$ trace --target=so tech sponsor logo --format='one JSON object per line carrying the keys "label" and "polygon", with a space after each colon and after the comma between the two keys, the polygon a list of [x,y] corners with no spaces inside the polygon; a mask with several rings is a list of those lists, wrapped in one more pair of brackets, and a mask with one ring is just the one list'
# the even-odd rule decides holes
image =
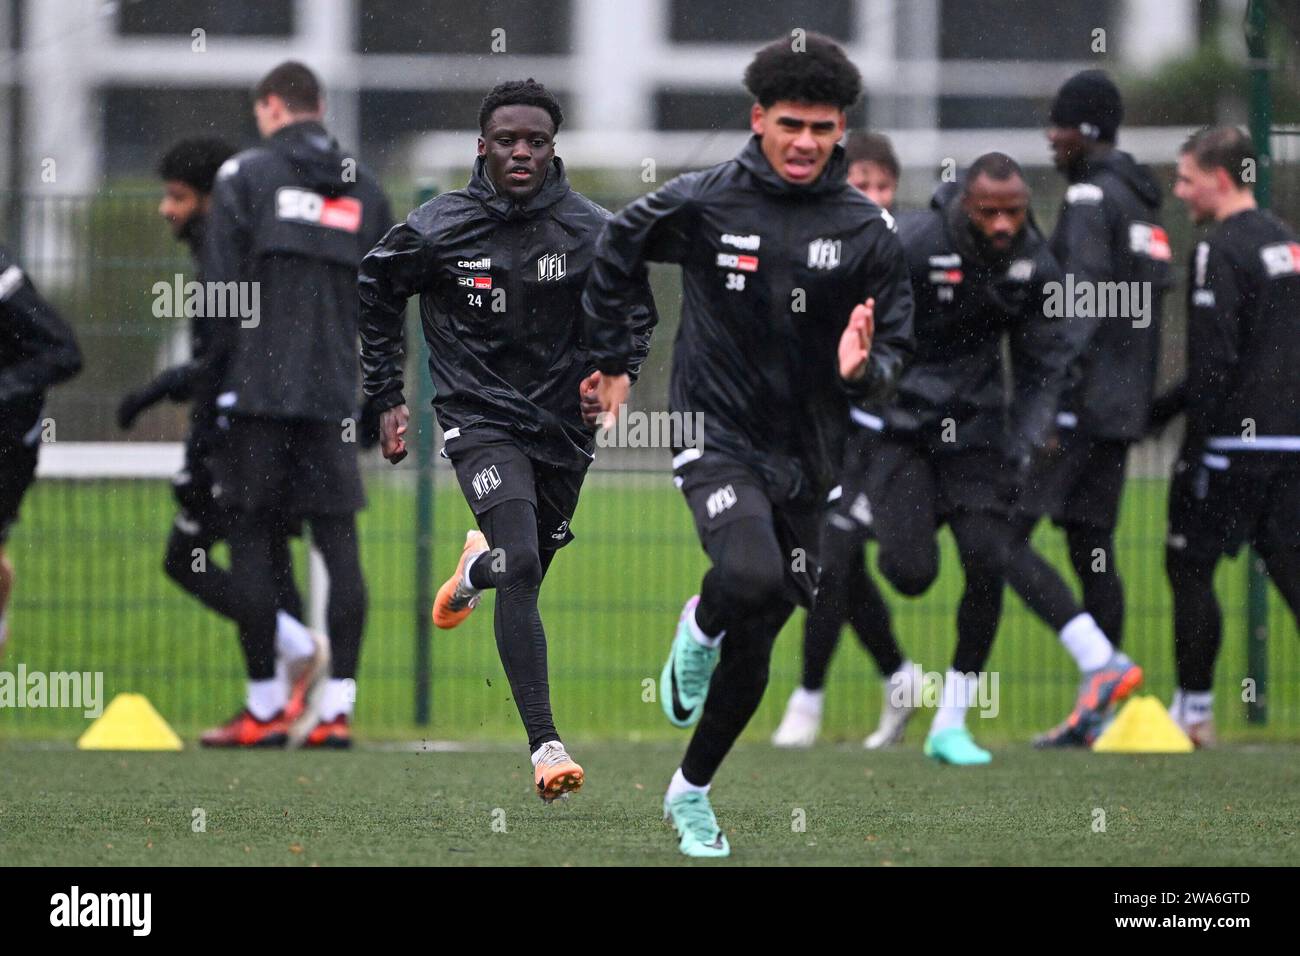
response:
{"label": "so tech sponsor logo", "polygon": [[1260,254],[1266,273],[1270,279],[1278,278],[1300,274],[1300,243],[1292,242],[1283,242],[1265,246],[1260,249]]}
{"label": "so tech sponsor logo", "polygon": [[361,225],[363,206],[359,199],[346,196],[328,198],[312,191],[294,187],[282,187],[276,191],[276,215],[280,220],[300,222],[353,233],[358,231]]}

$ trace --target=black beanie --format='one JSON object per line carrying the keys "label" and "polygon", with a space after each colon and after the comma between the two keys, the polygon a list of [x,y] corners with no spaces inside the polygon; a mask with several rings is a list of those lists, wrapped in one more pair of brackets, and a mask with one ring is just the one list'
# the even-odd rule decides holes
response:
{"label": "black beanie", "polygon": [[1114,142],[1118,128],[1123,118],[1123,107],[1119,91],[1107,74],[1100,70],[1087,70],[1074,75],[1060,89],[1050,109],[1050,120],[1056,126],[1078,128],[1088,137],[1107,142]]}

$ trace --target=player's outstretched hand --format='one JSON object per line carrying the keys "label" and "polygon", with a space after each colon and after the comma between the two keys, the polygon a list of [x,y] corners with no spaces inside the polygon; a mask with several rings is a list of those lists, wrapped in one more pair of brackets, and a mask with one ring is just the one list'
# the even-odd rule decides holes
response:
{"label": "player's outstretched hand", "polygon": [[134,391],[127,394],[121,401],[117,409],[116,418],[118,426],[123,430],[131,429],[139,415],[148,407],[148,402],[140,391]]}
{"label": "player's outstretched hand", "polygon": [[630,377],[625,373],[620,375],[602,375],[596,385],[596,396],[599,406],[598,420],[601,427],[612,428],[621,407],[625,405],[630,389]]}
{"label": "player's outstretched hand", "polygon": [[600,371],[595,371],[585,378],[580,384],[580,407],[583,420],[587,426],[594,427],[599,420],[602,409],[597,392],[597,388],[602,377]]}
{"label": "player's outstretched hand", "polygon": [[403,404],[385,410],[380,416],[380,442],[382,455],[392,464],[396,465],[406,457],[407,451],[404,436],[407,430],[410,416],[409,408]]}
{"label": "player's outstretched hand", "polygon": [[856,306],[841,337],[838,350],[839,366],[840,375],[845,381],[860,381],[865,374],[874,331],[874,298],[869,298],[862,304]]}

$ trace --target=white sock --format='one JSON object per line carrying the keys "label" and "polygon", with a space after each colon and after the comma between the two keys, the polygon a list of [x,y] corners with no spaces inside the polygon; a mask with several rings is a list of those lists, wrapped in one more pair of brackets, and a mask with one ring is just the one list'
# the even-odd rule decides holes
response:
{"label": "white sock", "polygon": [[1185,727],[1213,719],[1213,691],[1190,691],[1178,689],[1175,693],[1171,710],[1176,721]]}
{"label": "white sock", "polygon": [[287,684],[282,680],[273,678],[264,680],[249,680],[246,701],[247,710],[258,720],[267,721],[283,710],[287,702]]}
{"label": "white sock", "polygon": [[1075,660],[1081,671],[1087,673],[1102,667],[1110,659],[1115,649],[1090,614],[1082,613],[1070,620],[1060,632],[1060,639],[1062,643]]}
{"label": "white sock", "polygon": [[482,556],[489,553],[487,550],[478,552],[469,558],[466,562],[463,573],[463,581],[464,587],[471,590],[478,591],[482,589],[474,588],[471,582],[470,573],[473,566]]}
{"label": "white sock", "polygon": [[287,658],[298,659],[310,656],[315,653],[315,645],[306,626],[284,610],[276,610],[276,636],[275,643],[277,655]]}
{"label": "white sock", "polygon": [[963,674],[949,668],[945,676],[940,702],[931,726],[930,735],[955,727],[964,727],[966,711],[976,695],[978,683],[978,674]]}
{"label": "white sock", "polygon": [[695,792],[708,794],[711,784],[701,786],[692,784],[686,780],[680,767],[675,772],[668,787],[667,797],[670,801],[685,793]]}
{"label": "white sock", "polygon": [[698,609],[698,602],[687,619],[688,628],[691,635],[697,642],[704,646],[712,649],[718,647],[726,632],[724,630],[715,636],[709,636],[704,633],[697,622],[695,614]]}
{"label": "white sock", "polygon": [[799,685],[792,694],[788,707],[807,713],[815,715],[820,718],[823,710],[824,690],[809,690]]}
{"label": "white sock", "polygon": [[328,722],[340,716],[352,716],[356,695],[355,680],[331,678],[326,681],[320,693],[318,712],[320,720]]}

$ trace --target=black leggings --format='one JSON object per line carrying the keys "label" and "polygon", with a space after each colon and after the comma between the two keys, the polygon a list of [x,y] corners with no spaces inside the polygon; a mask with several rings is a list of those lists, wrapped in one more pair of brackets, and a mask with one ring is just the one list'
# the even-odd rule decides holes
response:
{"label": "black leggings", "polygon": [[748,517],[735,520],[711,533],[704,544],[713,565],[705,576],[695,620],[706,633],[726,631],[704,708],[681,765],[683,774],[690,783],[701,786],[710,782],[718,767],[759,706],[768,681],[771,651],[776,638],[795,607],[785,587],[785,558],[771,518]]}
{"label": "black leggings", "polygon": [[[1218,558],[1194,558],[1184,551],[1166,548],[1166,569],[1173,595],[1175,656],[1180,689],[1192,691],[1212,691],[1214,669],[1222,639],[1222,612],[1212,585]],[[1300,551],[1259,541],[1257,547],[1269,573],[1296,621],[1300,625]]]}
{"label": "black leggings", "polygon": [[[236,622],[240,603],[234,590],[234,580],[231,572],[212,563],[211,550],[218,540],[209,534],[192,535],[173,525],[167,544],[163,567],[168,576],[182,588],[210,609]],[[301,621],[303,617],[302,601],[294,581],[291,554],[287,537],[275,537],[272,543],[273,578],[276,592],[276,607]],[[196,550],[202,551],[203,570],[195,569]]]}
{"label": "black leggings", "polygon": [[[250,681],[274,677],[274,646],[276,602],[275,555],[284,545],[284,523],[264,513],[241,513],[230,535],[233,583],[239,599],[236,614]],[[329,577],[327,619],[332,656],[331,676],[337,679],[355,679],[367,609],[367,594],[359,558],[354,515],[348,514],[309,518],[312,542],[321,555]]]}
{"label": "black leggings", "polygon": [[494,628],[498,652],[528,736],[530,751],[534,752],[546,742],[560,739],[555,727],[550,702],[546,637],[538,608],[539,587],[556,553],[554,549],[539,550],[536,507],[528,500],[505,500],[477,518],[491,550],[476,561],[470,570],[470,585],[482,589],[496,589]]}

